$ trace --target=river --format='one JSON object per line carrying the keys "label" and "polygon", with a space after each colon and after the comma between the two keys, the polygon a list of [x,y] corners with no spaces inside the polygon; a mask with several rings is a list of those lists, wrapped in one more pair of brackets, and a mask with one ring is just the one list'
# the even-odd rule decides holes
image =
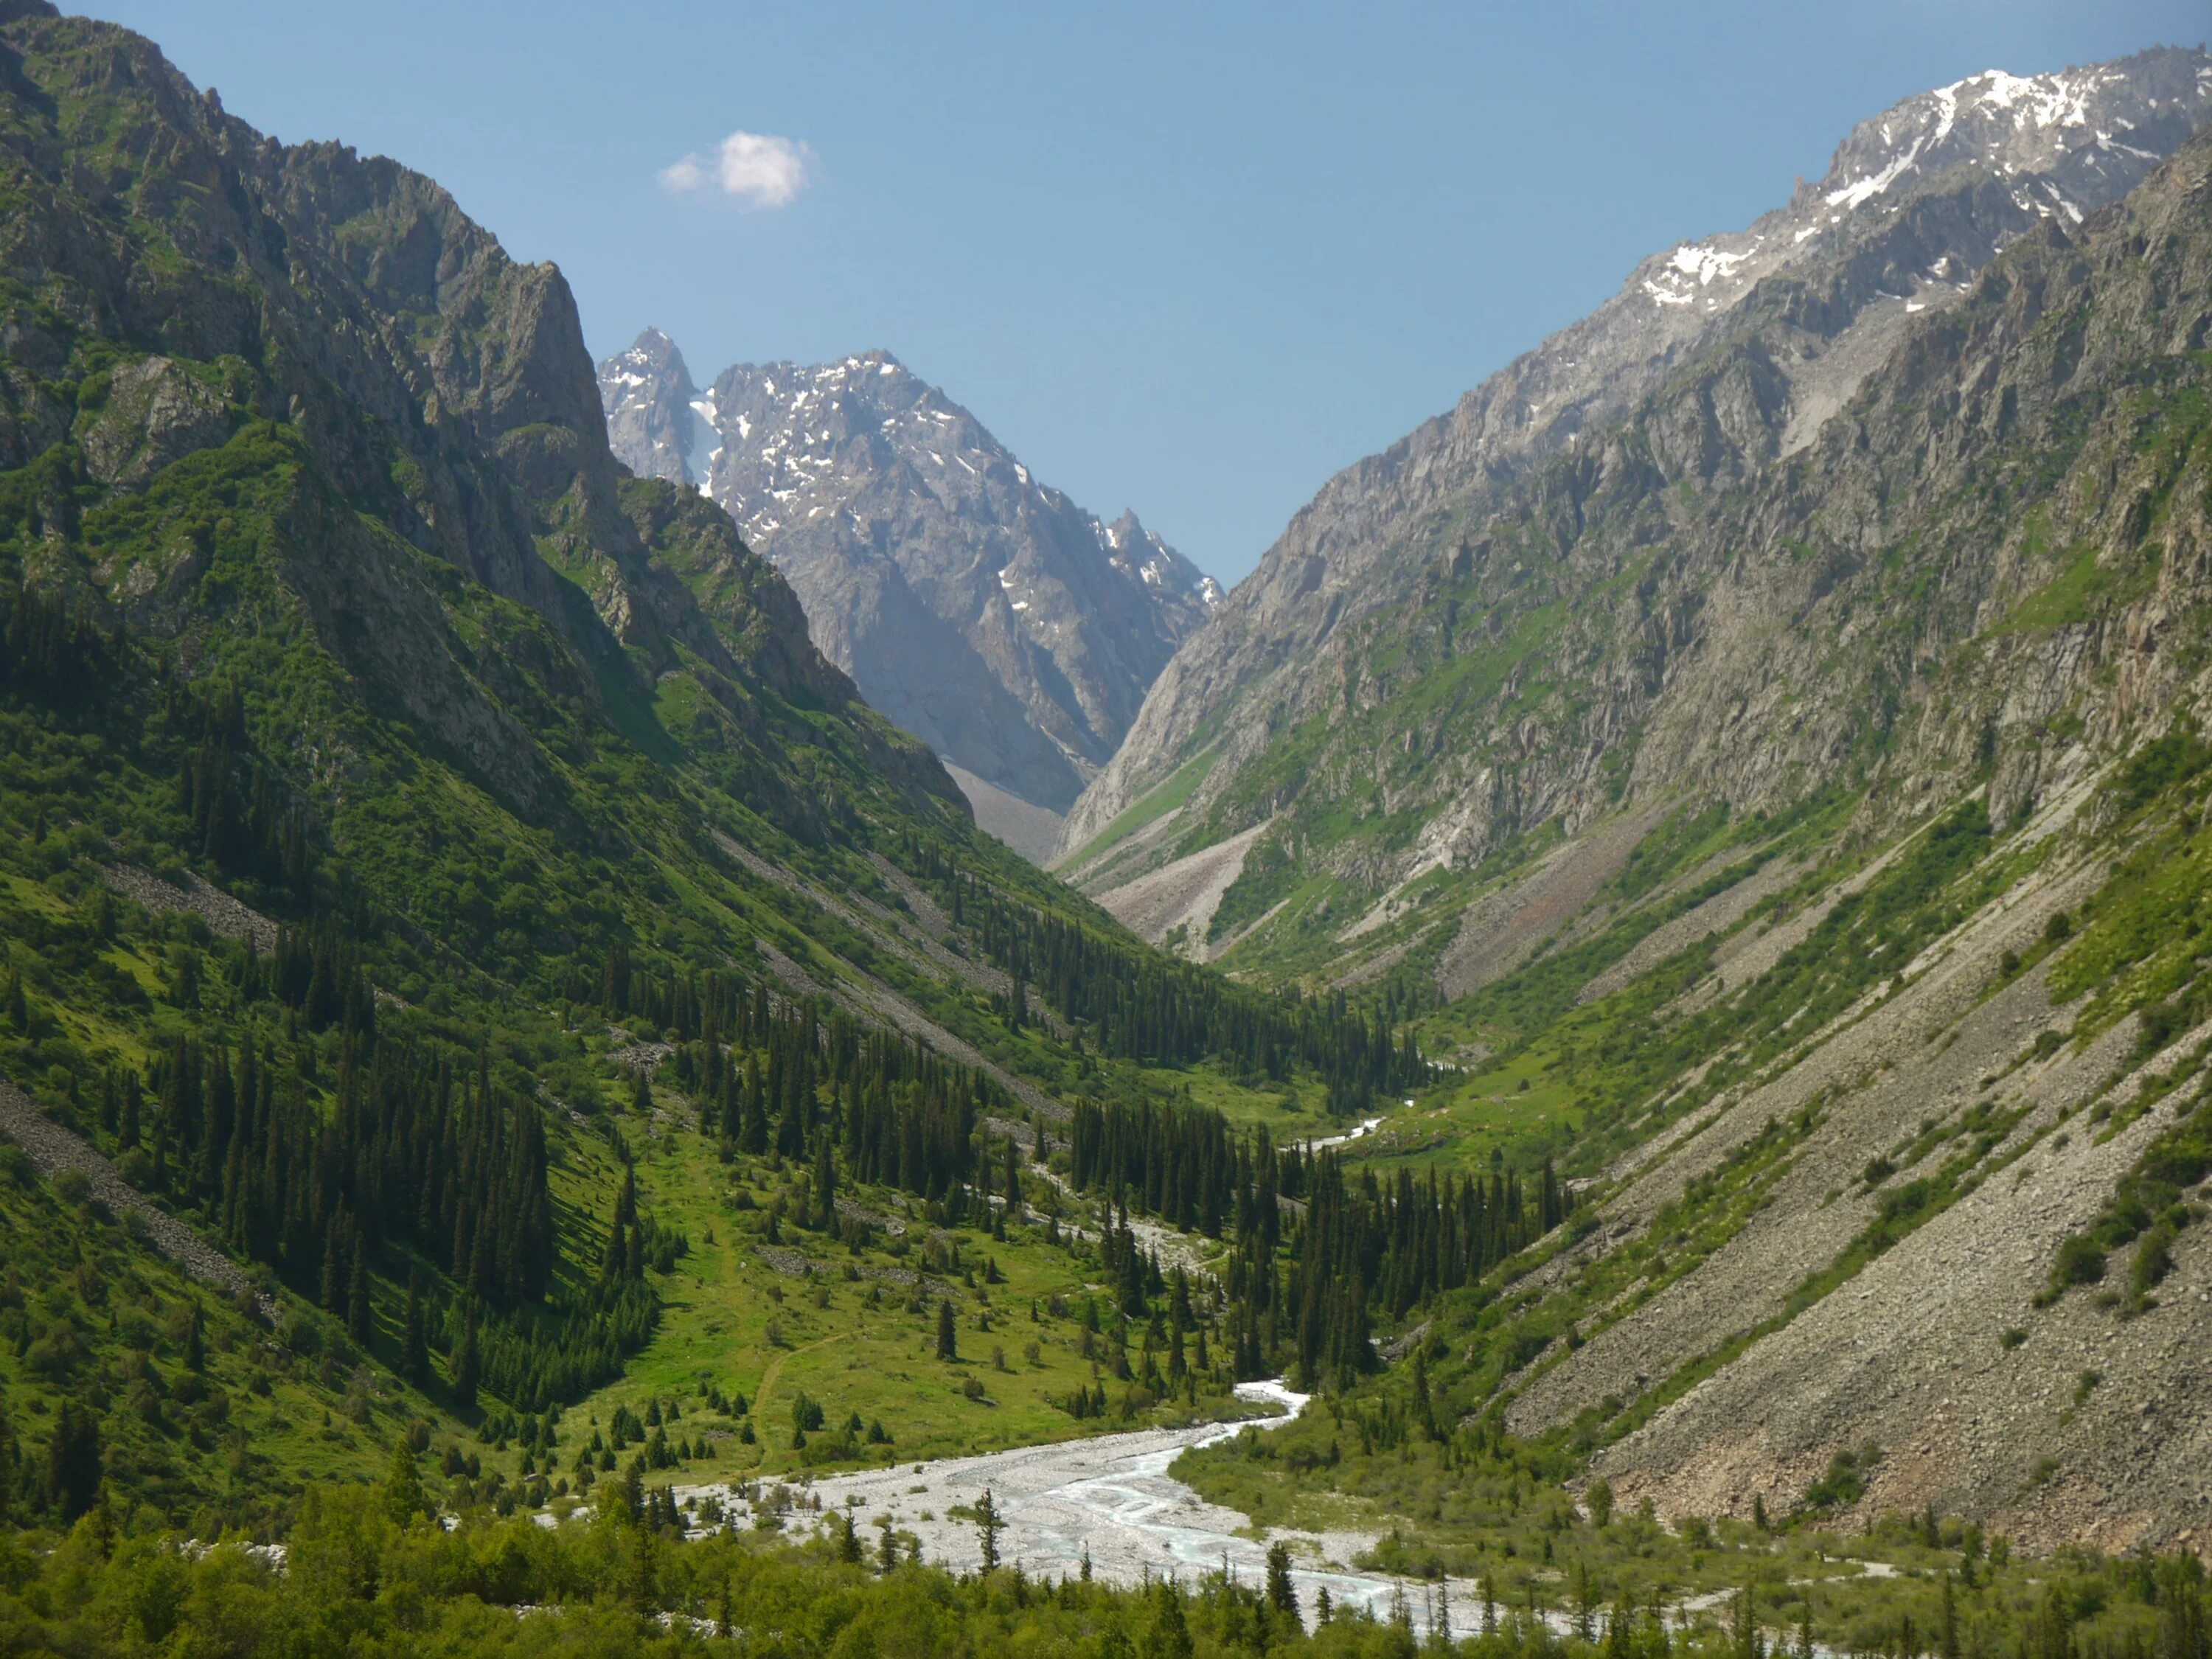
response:
{"label": "river", "polygon": [[[826,1510],[846,1509],[871,1547],[881,1517],[919,1538],[926,1559],[964,1572],[981,1565],[980,1536],[973,1521],[948,1519],[951,1508],[973,1506],[988,1489],[1003,1520],[1000,1558],[1035,1577],[1077,1577],[1087,1553],[1093,1576],[1119,1584],[1170,1575],[1188,1584],[1206,1573],[1225,1571],[1246,1584],[1264,1584],[1267,1540],[1255,1537],[1246,1516],[1206,1501],[1167,1470],[1184,1450],[1230,1438],[1244,1427],[1278,1427],[1302,1413],[1310,1400],[1277,1381],[1239,1384],[1237,1394],[1250,1404],[1278,1407],[1277,1414],[1242,1423],[1141,1431],[817,1478],[805,1489]],[[1401,1603],[1419,1631],[1430,1628],[1438,1587],[1446,1590],[1450,1629],[1471,1634],[1480,1619],[1479,1585],[1462,1579],[1437,1587],[1352,1568],[1350,1561],[1376,1540],[1368,1533],[1276,1531],[1268,1535],[1290,1543],[1301,1609],[1310,1622],[1324,1588],[1333,1604],[1389,1618]],[[717,1497],[740,1525],[750,1510],[724,1485],[678,1487],[678,1501]]]}

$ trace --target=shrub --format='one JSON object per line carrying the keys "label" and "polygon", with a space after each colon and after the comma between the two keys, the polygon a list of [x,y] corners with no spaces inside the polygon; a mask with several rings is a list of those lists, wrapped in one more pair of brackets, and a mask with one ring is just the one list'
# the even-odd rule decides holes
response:
{"label": "shrub", "polygon": [[2171,1249],[2176,1234],[2172,1222],[2162,1219],[2143,1234],[2137,1245],[2130,1268],[2130,1288],[2135,1297],[2141,1298],[2157,1285],[2171,1271],[2174,1262]]}
{"label": "shrub", "polygon": [[2053,1292],[2102,1281],[2106,1273],[2106,1250],[2090,1236],[2078,1234],[2069,1237],[2061,1245],[2052,1267],[2050,1283]]}

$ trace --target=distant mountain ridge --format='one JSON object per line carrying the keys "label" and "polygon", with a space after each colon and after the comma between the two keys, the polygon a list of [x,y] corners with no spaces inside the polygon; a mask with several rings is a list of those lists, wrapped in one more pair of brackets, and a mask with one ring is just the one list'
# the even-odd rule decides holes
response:
{"label": "distant mountain ridge", "polygon": [[[994,791],[1059,814],[1116,749],[1150,684],[1177,646],[1206,623],[1220,588],[1129,513],[1109,525],[1040,482],[967,410],[880,350],[823,365],[736,365],[699,392],[674,342],[650,328],[599,370],[612,447],[638,473],[696,485],[729,512],[748,542],[772,561],[797,590],[823,653],[853,676],[872,705],[991,790],[970,789],[988,826],[1006,834],[1011,825],[990,804]],[[1045,851],[1032,824],[1030,850]]]}

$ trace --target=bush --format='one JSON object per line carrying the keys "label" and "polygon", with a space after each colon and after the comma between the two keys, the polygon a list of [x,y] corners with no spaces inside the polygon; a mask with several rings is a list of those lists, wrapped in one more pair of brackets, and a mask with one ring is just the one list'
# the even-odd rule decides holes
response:
{"label": "bush", "polygon": [[2061,1245],[2052,1267],[2050,1283],[2053,1292],[2062,1292],[2066,1289],[2100,1282],[2105,1276],[2106,1263],[2106,1251],[2093,1237],[2078,1234],[2069,1237]]}
{"label": "bush", "polygon": [[1808,1510],[1826,1510],[1854,1505],[1863,1495],[1865,1477],[1880,1458],[1879,1449],[1869,1446],[1856,1451],[1844,1450],[1835,1453],[1824,1476],[1806,1491],[1804,1502]]}
{"label": "bush", "polygon": [[2160,1220],[2142,1236],[2133,1258],[2130,1273],[2130,1290],[2138,1300],[2156,1286],[2171,1271],[2174,1263],[2171,1249],[2176,1232],[2171,1221]]}

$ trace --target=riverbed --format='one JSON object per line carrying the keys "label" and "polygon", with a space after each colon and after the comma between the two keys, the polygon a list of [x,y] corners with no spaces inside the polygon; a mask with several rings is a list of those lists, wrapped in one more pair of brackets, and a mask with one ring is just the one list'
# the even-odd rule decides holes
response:
{"label": "riverbed", "polygon": [[[1386,1619],[1402,1607],[1419,1630],[1428,1630],[1443,1590],[1451,1629],[1466,1635],[1477,1627],[1480,1615],[1479,1586],[1461,1579],[1439,1586],[1357,1570],[1350,1563],[1376,1540],[1373,1533],[1274,1530],[1261,1534],[1240,1512],[1208,1503],[1167,1471],[1184,1450],[1219,1443],[1247,1427],[1273,1429],[1298,1416],[1310,1399],[1275,1381],[1240,1384],[1236,1394],[1252,1406],[1274,1407],[1273,1414],[1241,1422],[1129,1432],[817,1478],[804,1488],[808,1507],[788,1516],[794,1528],[812,1522],[812,1501],[848,1513],[872,1550],[882,1518],[919,1540],[925,1560],[964,1572],[981,1566],[981,1535],[973,1520],[951,1518],[953,1507],[972,1508],[988,1490],[1004,1523],[998,1547],[1001,1563],[1053,1580],[1082,1574],[1122,1585],[1170,1576],[1188,1585],[1207,1573],[1225,1572],[1246,1584],[1263,1585],[1267,1546],[1279,1539],[1290,1546],[1301,1610],[1310,1623],[1323,1589],[1340,1609],[1358,1607]],[[746,1525],[750,1507],[719,1485],[678,1487],[679,1502],[715,1497],[737,1524]]]}

